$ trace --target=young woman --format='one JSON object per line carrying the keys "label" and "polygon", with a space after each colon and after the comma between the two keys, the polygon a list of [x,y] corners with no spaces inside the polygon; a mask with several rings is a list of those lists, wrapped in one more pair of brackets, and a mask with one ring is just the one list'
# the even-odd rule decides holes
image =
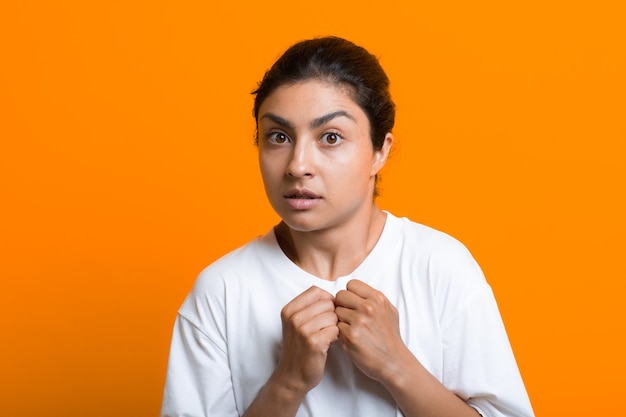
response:
{"label": "young woman", "polygon": [[533,416],[492,292],[475,261],[461,243],[440,232],[380,210],[375,201],[377,176],[392,147],[395,109],[388,90],[389,82],[377,59],[362,48],[340,38],[329,37],[299,42],[284,53],[265,75],[256,92],[254,106],[260,167],[268,199],[283,221],[266,234],[216,261],[201,273],[194,288],[179,311],[173,336],[162,411],[162,416],[297,416],[318,417],[341,416],[375,417],[416,416]]}

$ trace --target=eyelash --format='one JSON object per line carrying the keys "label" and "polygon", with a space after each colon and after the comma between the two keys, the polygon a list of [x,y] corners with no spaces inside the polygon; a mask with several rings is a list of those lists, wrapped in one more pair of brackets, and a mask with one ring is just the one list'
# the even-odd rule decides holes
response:
{"label": "eyelash", "polygon": [[[323,145],[332,147],[337,146],[342,142],[344,138],[340,133],[331,131],[325,133],[321,135],[320,141]],[[269,132],[266,136],[267,140],[272,144],[280,145],[284,143],[291,142],[291,138],[283,132],[278,131]],[[327,141],[329,136],[333,136],[337,139],[335,143],[328,143]],[[285,140],[281,142],[277,141],[278,136]]]}
{"label": "eyelash", "polygon": [[340,144],[343,140],[344,139],[342,135],[336,132],[328,132],[323,134],[320,140],[320,141],[324,142],[324,138],[328,138],[328,136],[335,136],[337,140],[335,143],[324,143],[325,145],[332,146],[336,146]]}
{"label": "eyelash", "polygon": [[[291,141],[291,140],[288,135],[282,132],[269,132],[266,136],[267,139],[270,143],[275,144],[281,144],[286,142]],[[277,136],[281,136],[284,137],[285,141],[283,142],[277,142],[276,139]]]}

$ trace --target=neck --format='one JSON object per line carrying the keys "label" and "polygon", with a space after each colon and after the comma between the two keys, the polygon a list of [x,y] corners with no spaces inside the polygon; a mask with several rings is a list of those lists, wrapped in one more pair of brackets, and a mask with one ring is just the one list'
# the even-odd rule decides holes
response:
{"label": "neck", "polygon": [[383,230],[387,215],[374,204],[371,212],[364,220],[356,219],[334,228],[310,232],[302,232],[291,229],[288,225],[282,222],[275,227],[275,233],[279,244],[284,253],[302,269],[325,280],[336,280],[338,277],[348,275],[361,264],[375,246]]}

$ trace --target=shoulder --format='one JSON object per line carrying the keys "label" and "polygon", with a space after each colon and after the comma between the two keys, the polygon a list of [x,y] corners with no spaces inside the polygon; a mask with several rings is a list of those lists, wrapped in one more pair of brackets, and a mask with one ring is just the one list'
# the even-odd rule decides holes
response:
{"label": "shoulder", "polygon": [[446,233],[416,222],[406,218],[392,218],[393,221],[400,224],[398,238],[398,243],[403,263],[407,263],[418,269],[422,276],[426,275],[429,281],[440,288],[450,285],[467,289],[486,286],[486,282],[480,267],[466,246],[454,237]]}
{"label": "shoulder", "polygon": [[250,271],[256,271],[264,263],[273,256],[277,256],[278,247],[273,236],[273,231],[269,231],[266,235],[257,237],[244,245],[224,255],[210,264],[200,272],[192,289],[192,293],[202,293],[220,288],[225,280],[232,281],[250,276]]}
{"label": "shoulder", "polygon": [[414,253],[418,252],[432,261],[469,261],[474,264],[476,264],[470,252],[465,245],[454,237],[444,232],[403,217],[404,218],[395,218],[394,221],[400,223],[400,238],[404,247]]}
{"label": "shoulder", "polygon": [[209,265],[200,272],[190,292],[183,303],[179,311],[182,316],[195,323],[204,321],[203,316],[209,311],[213,314],[222,315],[225,310],[226,293],[235,291],[239,288],[247,288],[247,281],[256,276],[254,272],[259,270],[265,262],[270,261],[271,257],[276,255],[277,246],[272,231],[263,236],[258,237],[238,248],[226,254]]}

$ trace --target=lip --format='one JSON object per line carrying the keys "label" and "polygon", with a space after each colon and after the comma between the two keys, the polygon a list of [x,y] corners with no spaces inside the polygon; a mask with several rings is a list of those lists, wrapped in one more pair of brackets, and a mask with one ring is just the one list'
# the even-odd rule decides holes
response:
{"label": "lip", "polygon": [[295,188],[290,190],[283,196],[287,203],[292,209],[299,210],[307,210],[312,208],[316,206],[322,199],[322,197],[311,191],[306,189],[300,188]]}

